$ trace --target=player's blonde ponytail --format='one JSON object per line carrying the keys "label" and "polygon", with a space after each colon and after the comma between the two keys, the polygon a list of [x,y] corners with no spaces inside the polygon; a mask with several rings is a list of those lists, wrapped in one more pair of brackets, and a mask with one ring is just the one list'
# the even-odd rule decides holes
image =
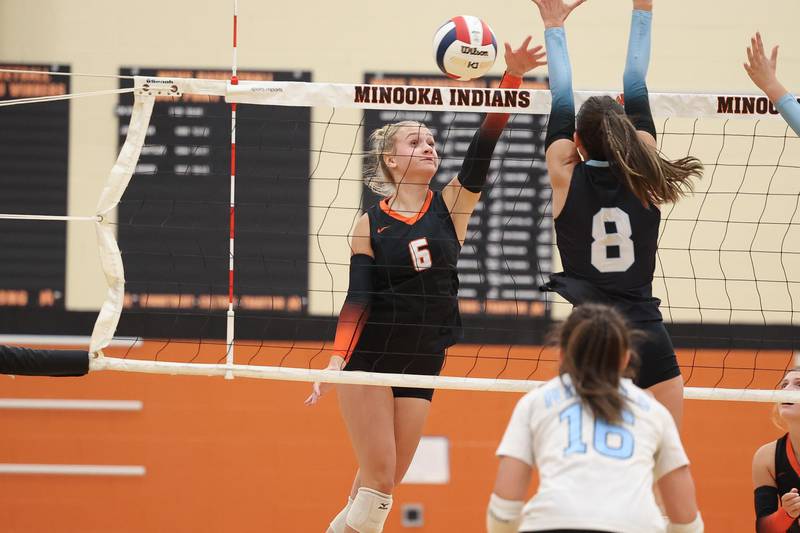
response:
{"label": "player's blonde ponytail", "polygon": [[400,128],[408,126],[424,128],[425,124],[415,121],[402,121],[386,125],[373,131],[369,138],[369,145],[370,149],[367,155],[367,161],[365,165],[365,174],[364,179],[367,186],[374,192],[383,197],[389,197],[395,194],[397,189],[394,179],[384,160],[384,155],[390,155],[394,153],[395,137]]}

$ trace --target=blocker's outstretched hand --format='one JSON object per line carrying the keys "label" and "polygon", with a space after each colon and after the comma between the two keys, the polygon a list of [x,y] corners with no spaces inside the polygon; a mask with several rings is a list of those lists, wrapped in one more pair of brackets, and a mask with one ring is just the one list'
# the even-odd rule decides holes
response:
{"label": "blocker's outstretched hand", "polygon": [[747,56],[748,60],[744,65],[745,70],[755,85],[774,101],[785,93],[782,89],[776,75],[778,53],[779,47],[775,46],[772,50],[769,59],[766,55],[762,38],[759,32],[751,38],[751,46],[747,48]]}
{"label": "blocker's outstretched hand", "polygon": [[[322,396],[333,387],[333,384],[329,383],[314,382],[312,386],[312,392],[309,397],[305,400],[304,404],[310,406],[316,404]],[[341,356],[333,355],[330,359],[328,366],[323,370],[330,370],[339,371],[344,367],[345,361]]]}
{"label": "blocker's outstretched hand", "polygon": [[539,8],[540,14],[546,28],[559,27],[563,26],[565,21],[575,8],[586,2],[586,0],[576,0],[568,4],[562,0],[532,0],[535,5]]}
{"label": "blocker's outstretched hand", "polygon": [[512,49],[509,43],[504,43],[505,49],[505,53],[506,71],[511,75],[522,78],[526,73],[547,64],[545,59],[546,53],[543,49],[543,45],[539,45],[529,49],[529,47],[532,37],[528,36],[516,50]]}

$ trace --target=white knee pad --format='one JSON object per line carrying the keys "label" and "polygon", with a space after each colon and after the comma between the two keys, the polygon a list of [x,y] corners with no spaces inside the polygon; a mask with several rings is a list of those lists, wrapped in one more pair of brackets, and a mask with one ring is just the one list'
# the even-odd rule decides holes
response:
{"label": "white knee pad", "polygon": [[352,505],[354,500],[348,496],[348,503],[336,516],[330,523],[329,527],[326,533],[344,533],[346,525],[346,517]]}
{"label": "white knee pad", "polygon": [[346,525],[360,533],[381,533],[386,519],[390,511],[392,504],[392,496],[366,487],[361,487],[358,491],[355,499],[346,517]]}

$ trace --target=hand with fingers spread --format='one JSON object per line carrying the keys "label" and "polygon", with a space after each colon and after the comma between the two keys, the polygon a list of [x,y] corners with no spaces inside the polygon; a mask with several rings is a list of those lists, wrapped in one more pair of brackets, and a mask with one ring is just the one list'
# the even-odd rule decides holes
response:
{"label": "hand with fingers spread", "polygon": [[505,60],[507,67],[506,71],[511,75],[521,78],[527,73],[539,67],[547,64],[545,59],[546,54],[543,50],[543,45],[539,45],[529,49],[529,47],[532,37],[528,36],[516,50],[513,50],[509,43],[505,43]]}
{"label": "hand with fingers spread", "polygon": [[759,88],[774,102],[783,96],[787,91],[780,83],[776,75],[777,60],[779,47],[775,46],[772,50],[769,59],[766,55],[762,38],[759,32],[751,40],[751,46],[747,48],[747,55],[748,61],[744,63],[744,67],[748,75],[754,83]]}
{"label": "hand with fingers spread", "polygon": [[531,0],[538,6],[545,28],[562,27],[565,21],[574,9],[585,2],[587,0],[576,0],[568,4],[562,0]]}
{"label": "hand with fingers spread", "polygon": [[[312,392],[309,397],[305,400],[304,404],[310,406],[317,403],[323,394],[324,394],[333,387],[333,384],[329,383],[314,382],[312,386]],[[324,370],[340,371],[345,366],[345,359],[338,355],[332,355],[328,365]]]}

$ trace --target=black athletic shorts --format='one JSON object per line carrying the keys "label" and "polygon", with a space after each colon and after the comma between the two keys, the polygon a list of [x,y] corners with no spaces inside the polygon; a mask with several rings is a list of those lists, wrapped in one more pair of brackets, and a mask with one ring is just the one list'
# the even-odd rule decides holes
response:
{"label": "black athletic shorts", "polygon": [[[379,353],[354,351],[343,370],[348,371],[358,371],[384,373],[428,375],[434,376],[439,375],[445,361],[445,352],[408,354],[388,353]],[[393,397],[408,397],[425,399],[431,402],[433,395],[434,389],[424,388],[392,387]]]}
{"label": "black athletic shorts", "polygon": [[635,384],[641,388],[645,389],[681,375],[675,351],[668,333],[662,321],[651,321],[649,322],[635,322],[630,324],[632,328],[644,334],[643,339],[634,346],[640,361]]}

